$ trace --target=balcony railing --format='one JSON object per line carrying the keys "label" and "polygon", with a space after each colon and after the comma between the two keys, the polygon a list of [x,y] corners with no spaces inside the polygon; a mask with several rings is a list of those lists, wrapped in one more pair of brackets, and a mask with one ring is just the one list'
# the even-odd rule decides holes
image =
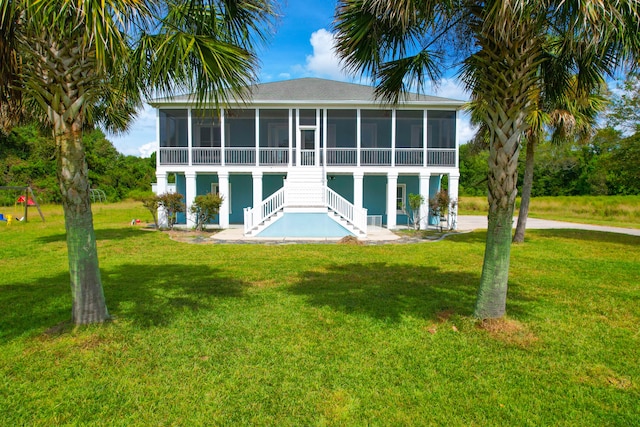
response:
{"label": "balcony railing", "polygon": [[440,166],[444,166],[455,167],[456,153],[456,149],[427,149],[427,165]]}
{"label": "balcony railing", "polygon": [[[191,161],[193,165],[221,165],[223,157],[226,165],[256,165],[256,154],[258,158],[258,165],[265,166],[288,165],[291,160],[292,165],[296,166],[296,148],[292,149],[292,159],[289,158],[289,148],[259,148],[257,152],[255,147],[228,147],[224,148],[216,147],[211,148],[193,147]],[[391,166],[391,159],[395,151],[395,166],[424,166],[424,148],[397,148],[393,151],[389,148],[362,148],[359,153],[361,166]],[[326,148],[326,154],[327,166],[357,166],[358,150],[354,148]],[[456,167],[456,149],[428,148],[426,166]],[[162,147],[159,152],[161,165],[189,165],[189,148]],[[306,166],[322,164],[324,152],[320,150],[320,157],[316,159],[316,150],[300,150],[300,165]]]}
{"label": "balcony railing", "polygon": [[288,165],[289,157],[289,148],[260,148],[260,154],[259,161],[260,165]]}
{"label": "balcony railing", "polygon": [[194,165],[221,165],[221,148],[193,148],[192,157],[192,161]]}
{"label": "balcony railing", "polygon": [[184,148],[160,148],[160,164],[165,165],[188,165],[188,148]]}

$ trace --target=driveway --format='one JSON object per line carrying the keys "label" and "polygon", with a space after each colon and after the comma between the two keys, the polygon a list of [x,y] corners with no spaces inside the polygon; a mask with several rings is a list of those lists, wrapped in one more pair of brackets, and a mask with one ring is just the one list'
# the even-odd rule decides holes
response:
{"label": "driveway", "polygon": [[[566,222],[533,218],[528,218],[527,223],[527,229],[575,229],[607,232],[624,234],[636,236],[640,236],[640,229],[635,229],[607,226],[592,225]],[[487,216],[478,216],[462,215],[458,217],[458,230],[462,231],[464,230],[487,229]],[[517,217],[514,217],[513,225],[515,229],[517,222]]]}

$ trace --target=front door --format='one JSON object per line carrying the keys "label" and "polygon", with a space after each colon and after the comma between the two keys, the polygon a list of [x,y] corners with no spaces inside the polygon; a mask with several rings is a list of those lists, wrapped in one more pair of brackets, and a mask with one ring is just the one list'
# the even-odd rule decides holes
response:
{"label": "front door", "polygon": [[318,154],[318,141],[316,137],[316,128],[310,129],[300,129],[300,160],[300,166],[317,166]]}

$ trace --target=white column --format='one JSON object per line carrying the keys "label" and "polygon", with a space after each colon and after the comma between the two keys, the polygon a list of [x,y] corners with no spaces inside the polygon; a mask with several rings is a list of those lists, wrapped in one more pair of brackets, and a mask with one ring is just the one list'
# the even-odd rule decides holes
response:
{"label": "white column", "polygon": [[419,182],[419,191],[420,195],[424,198],[424,203],[421,207],[420,212],[420,229],[424,230],[428,228],[429,199],[430,179],[430,174],[424,172],[420,173]]}
{"label": "white column", "polygon": [[192,162],[193,140],[192,118],[192,110],[193,109],[189,108],[187,109],[188,113],[188,127],[187,125],[188,133],[188,142],[187,140],[188,146],[187,144],[188,150],[188,164],[190,167],[193,163]]}
{"label": "white column", "polygon": [[223,198],[224,200],[220,208],[219,215],[219,224],[221,228],[229,228],[229,215],[230,211],[229,198],[229,173],[225,171],[223,172],[218,172],[218,181],[219,193]]}
{"label": "white column", "polygon": [[186,224],[188,228],[195,227],[195,216],[191,212],[191,208],[195,199],[197,190],[196,189],[196,173],[192,172],[186,172],[185,175],[186,184],[185,199],[185,208]]}
{"label": "white column", "polygon": [[391,166],[393,167],[395,166],[396,146],[396,109],[392,109],[391,112]]}
{"label": "white column", "polygon": [[221,141],[221,166],[225,166],[225,143],[226,133],[225,129],[226,125],[225,110],[221,108],[220,113],[220,119]]}
{"label": "white column", "polygon": [[259,121],[260,123],[259,116],[259,110],[260,109],[256,108],[254,117],[255,123],[255,166],[259,166],[260,150],[260,143],[259,145],[260,136]]}
{"label": "white column", "polygon": [[289,137],[288,152],[289,153],[288,158],[288,165],[290,168],[293,164],[293,158],[294,134],[293,136],[294,130],[294,124],[293,109],[289,109],[288,126]]}
{"label": "white column", "polygon": [[448,193],[450,200],[451,204],[451,208],[449,211],[449,227],[452,229],[457,229],[458,196],[459,186],[459,174],[449,174],[448,179]]}
{"label": "white column", "polygon": [[364,172],[354,172],[353,176],[354,186],[354,206],[357,208],[363,208],[363,182]]}
{"label": "white column", "polygon": [[253,208],[257,208],[261,205],[263,198],[262,190],[263,186],[263,172],[259,171],[252,171],[253,183]]}
{"label": "white column", "polygon": [[396,220],[397,212],[397,188],[398,172],[389,172],[387,175],[387,229],[395,229],[397,224]]}
{"label": "white column", "polygon": [[361,167],[361,109],[357,109],[356,124],[356,147],[357,163],[357,167]]}
{"label": "white column", "polygon": [[426,167],[428,166],[428,114],[427,110],[423,110],[423,157],[424,155],[423,162],[423,166]]}
{"label": "white column", "polygon": [[[160,195],[167,192],[167,173],[161,172],[156,172],[156,195]],[[158,225],[163,228],[168,226],[167,218],[165,214],[164,209],[159,208],[157,212],[158,218]]]}

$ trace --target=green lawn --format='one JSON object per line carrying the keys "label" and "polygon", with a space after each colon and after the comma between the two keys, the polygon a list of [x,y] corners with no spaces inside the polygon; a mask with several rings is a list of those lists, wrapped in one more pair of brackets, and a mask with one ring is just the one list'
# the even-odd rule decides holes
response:
{"label": "green lawn", "polygon": [[28,224],[0,225],[0,425],[107,425],[292,425],[640,425],[640,241],[638,237],[572,230],[529,231],[527,243],[512,247],[508,320],[480,328],[471,318],[482,262],[485,233],[461,234],[435,243],[372,246],[187,244],[169,240],[167,235],[128,225],[132,218],[151,219],[136,203],[94,206],[102,274],[107,302],[114,321],[102,326],[73,328],[69,325],[70,303],[64,228],[59,207],[46,207],[44,225],[35,214]]}

